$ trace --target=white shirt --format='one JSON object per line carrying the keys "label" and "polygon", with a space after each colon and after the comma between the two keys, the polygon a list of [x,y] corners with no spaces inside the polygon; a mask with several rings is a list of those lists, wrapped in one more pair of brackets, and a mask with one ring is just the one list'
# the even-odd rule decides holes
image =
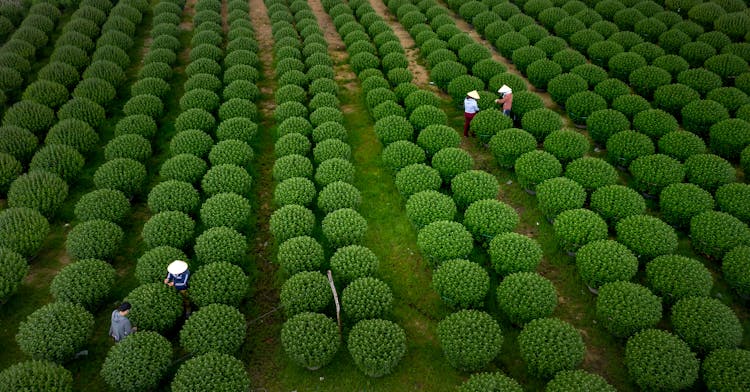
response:
{"label": "white shirt", "polygon": [[475,99],[467,97],[464,101],[465,113],[477,113],[479,110],[478,105]]}

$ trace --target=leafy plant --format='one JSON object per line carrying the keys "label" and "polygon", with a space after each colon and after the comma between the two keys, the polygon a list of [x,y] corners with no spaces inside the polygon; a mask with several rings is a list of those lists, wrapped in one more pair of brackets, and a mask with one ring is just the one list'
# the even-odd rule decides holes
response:
{"label": "leafy plant", "polygon": [[227,227],[219,226],[210,228],[197,237],[194,248],[195,256],[199,263],[203,265],[222,261],[226,261],[235,264],[241,264],[245,260],[247,249],[247,242],[245,237],[234,229]]}
{"label": "leafy plant", "polygon": [[118,249],[124,235],[122,229],[114,223],[98,219],[83,222],[77,225],[69,232],[66,244],[66,250],[73,258],[80,259],[87,259],[91,258],[100,259],[110,259]]}
{"label": "leafy plant", "polygon": [[22,175],[15,179],[10,185],[7,195],[8,207],[28,207],[36,210],[48,217],[52,217],[61,207],[68,194],[68,185],[57,175],[44,170],[37,169]]}
{"label": "leafy plant", "polygon": [[544,150],[550,153],[563,163],[567,163],[577,159],[583,157],[590,147],[589,143],[584,135],[575,131],[566,129],[554,130],[544,138]]}
{"label": "leafy plant", "polygon": [[331,302],[333,297],[326,277],[318,271],[303,271],[293,275],[283,284],[280,294],[280,298],[281,304],[287,317],[291,317],[297,314],[305,312],[320,312],[325,310]]}
{"label": "leafy plant", "polygon": [[[520,384],[513,379],[499,372],[493,373],[475,373],[470,376],[468,380],[458,387],[460,392],[479,392],[491,390],[498,390],[512,392],[522,392],[523,390]],[[512,4],[510,3],[501,3],[504,4]]]}
{"label": "leafy plant", "polygon": [[54,278],[50,287],[50,291],[53,297],[57,300],[78,304],[88,309],[93,309],[109,296],[110,292],[110,288],[114,285],[115,277],[115,270],[107,263],[103,261],[95,259],[85,259],[64,267]]}
{"label": "leafy plant", "polygon": [[564,250],[568,252],[575,252],[582,246],[593,241],[606,239],[608,234],[608,230],[606,222],[596,213],[586,209],[581,208],[579,209],[573,209],[564,211],[557,215],[553,225],[558,245]]}
{"label": "leafy plant", "polygon": [[492,265],[498,273],[504,276],[516,272],[533,272],[541,261],[543,255],[539,243],[533,239],[517,233],[511,232],[499,234],[491,240],[488,252],[490,256]]}
{"label": "leafy plant", "polygon": [[12,365],[0,372],[0,384],[3,385],[3,389],[8,391],[25,390],[41,390],[50,389],[62,392],[69,392],[73,391],[73,378],[71,373],[61,365],[46,361],[29,360]]}
{"label": "leafy plant", "polygon": [[191,315],[180,331],[180,344],[187,351],[196,355],[206,354],[210,352],[221,354],[233,354],[239,349],[245,339],[246,325],[244,317],[237,309],[231,306],[220,304],[211,304],[203,307]]}
{"label": "leafy plant", "polygon": [[249,280],[241,268],[226,261],[217,261],[205,265],[198,269],[190,278],[190,290],[189,295],[192,302],[198,306],[203,307],[213,304],[223,304],[235,307],[238,307],[249,292]]}
{"label": "leafy plant", "polygon": [[177,371],[170,388],[175,392],[194,391],[225,391],[244,390],[250,388],[250,382],[242,362],[227,354],[214,352],[210,352],[187,360]]}
{"label": "leafy plant", "polygon": [[558,303],[556,290],[551,281],[534,272],[516,272],[506,276],[497,288],[497,300],[502,312],[516,325],[523,325],[533,320],[551,316]]}
{"label": "leafy plant", "polygon": [[562,173],[562,166],[558,160],[552,155],[546,152],[538,150],[534,150],[523,154],[516,160],[515,167],[518,181],[521,186],[525,189],[534,191],[536,185],[548,179],[560,176]]}
{"label": "leafy plant", "polygon": [[348,342],[348,347],[356,366],[364,373],[371,377],[378,377],[389,374],[393,371],[405,354],[406,350],[406,336],[402,328],[390,321],[374,319],[376,320],[363,320],[356,324],[349,333]]}
{"label": "leafy plant", "polygon": [[676,334],[681,337],[695,350],[702,353],[707,353],[720,348],[728,349],[737,347],[742,339],[742,327],[739,320],[731,308],[714,298],[702,297],[688,297],[677,301],[672,308],[671,320]]}
{"label": "leafy plant", "polygon": [[569,97],[579,92],[586,91],[588,87],[587,80],[577,74],[569,73],[564,73],[551,79],[547,85],[547,90],[551,96],[553,101],[560,105],[564,105]]}
{"label": "leafy plant", "polygon": [[464,219],[463,223],[476,240],[481,243],[487,243],[498,234],[512,231],[518,223],[519,219],[517,212],[510,206],[495,199],[478,200],[469,205],[464,214]]}
{"label": "leafy plant", "polygon": [[94,174],[94,183],[98,189],[102,189],[106,188],[118,190],[127,196],[131,196],[140,192],[146,176],[146,170],[144,164],[128,158],[116,158],[101,165]]}
{"label": "leafy plant", "polygon": [[682,164],[678,161],[666,155],[660,154],[655,154],[637,158],[630,164],[629,169],[635,180],[633,186],[638,190],[653,195],[658,195],[667,186],[673,184],[682,182],[685,175],[685,170]]}
{"label": "leafy plant", "polygon": [[314,271],[319,270],[324,261],[323,247],[313,238],[308,236],[300,236],[289,239],[283,242],[279,247],[277,259],[282,268],[290,275],[305,271]]}
{"label": "leafy plant", "polygon": [[588,191],[592,191],[604,186],[613,185],[618,181],[618,175],[615,168],[605,161],[599,158],[589,157],[582,157],[571,162],[566,166],[565,176],[572,179],[582,185]]}
{"label": "leafy plant", "polygon": [[241,231],[247,228],[251,210],[250,202],[242,196],[232,193],[219,193],[212,196],[205,201],[201,207],[200,212],[201,221],[207,227],[216,227],[220,226],[229,227]]}
{"label": "leafy plant", "polygon": [[350,208],[356,210],[359,206],[361,202],[361,196],[356,187],[348,183],[340,181],[336,181],[325,186],[318,196],[317,204],[319,209],[325,213],[329,213],[342,208]]}
{"label": "leafy plant", "polygon": [[450,365],[458,369],[469,371],[478,370],[484,367],[499,354],[503,340],[502,331],[496,321],[487,313],[475,310],[461,310],[448,316],[438,324],[438,337],[443,348],[444,353]]}
{"label": "leafy plant", "polygon": [[515,128],[501,129],[490,139],[489,146],[492,153],[500,166],[507,167],[513,167],[517,159],[522,155],[535,149],[537,142],[533,135],[523,130]]}
{"label": "leafy plant", "polygon": [[646,208],[646,204],[644,198],[632,189],[621,185],[609,185],[599,188],[591,194],[590,208],[597,213],[609,223],[614,224],[625,217],[643,214]]}
{"label": "leafy plant", "polygon": [[738,119],[729,119],[718,122],[711,127],[709,137],[712,151],[721,156],[727,159],[736,160],[740,157],[741,152],[746,146],[750,145],[750,123],[744,120]]}
{"label": "leafy plant", "polygon": [[717,349],[707,355],[702,364],[703,379],[710,390],[723,391],[729,391],[735,389],[742,389],[750,381],[748,378],[748,370],[750,370],[750,352],[743,349]]}
{"label": "leafy plant", "polygon": [[547,384],[546,389],[549,392],[560,392],[571,391],[583,388],[589,391],[608,392],[613,392],[617,390],[612,386],[602,377],[594,373],[589,373],[583,370],[564,370],[557,373],[553,379]]}
{"label": "leafy plant", "polygon": [[460,223],[448,221],[437,221],[427,225],[418,232],[417,244],[425,257],[437,264],[447,260],[466,257],[471,251],[473,247],[473,240],[471,235],[467,229]]}
{"label": "leafy plant", "polygon": [[363,239],[368,227],[367,222],[359,213],[352,209],[348,208],[344,208],[332,212],[326,215],[322,222],[322,228],[323,234],[331,247],[335,249],[344,246],[358,244]]}
{"label": "leafy plant", "polygon": [[0,302],[3,302],[16,292],[22,281],[26,276],[29,270],[26,260],[23,256],[12,250],[5,248],[0,248],[0,278]]}
{"label": "leafy plant", "polygon": [[690,226],[690,235],[692,240],[692,244],[696,251],[713,258],[722,258],[725,253],[740,245],[750,245],[750,231],[747,225],[738,219],[724,212],[712,211],[706,211],[696,215],[691,219]]}
{"label": "leafy plant", "polygon": [[541,318],[528,322],[519,335],[518,340],[521,355],[530,373],[540,377],[550,377],[562,370],[571,370],[576,367],[582,362],[585,351],[584,343],[580,334],[573,326],[561,320],[553,318]]}
{"label": "leafy plant", "polygon": [[[362,277],[353,281],[343,290],[341,299],[343,312],[350,321],[357,322],[365,319],[382,318],[387,317],[391,311],[393,299],[393,295],[388,285],[381,280],[371,277]],[[328,289],[329,294],[330,296],[330,289]]]}
{"label": "leafy plant", "polygon": [[607,283],[617,281],[628,281],[634,277],[638,269],[638,260],[632,252],[625,246],[617,242],[605,239],[592,242],[580,248],[576,254],[576,263],[582,279],[588,286],[595,289]]}
{"label": "leafy plant", "polygon": [[695,184],[710,192],[714,192],[720,186],[734,182],[736,178],[735,170],[727,160],[716,155],[710,154],[695,154],[686,159],[685,164],[686,179],[691,183]]}
{"label": "leafy plant", "polygon": [[680,161],[684,161],[692,155],[703,154],[706,152],[706,144],[699,136],[693,133],[685,131],[673,131],[662,136],[658,143],[660,153],[667,155]]}
{"label": "leafy plant", "polygon": [[641,330],[654,327],[659,321],[662,315],[661,299],[652,293],[647,288],[634,283],[622,281],[617,281],[605,284],[599,289],[596,305],[597,318],[608,331],[615,336],[620,338],[627,337]]}
{"label": "leafy plant", "polygon": [[87,341],[93,329],[94,319],[82,306],[67,302],[53,302],[41,307],[32,313],[19,325],[16,340],[22,352],[34,359],[61,363],[73,357]]}
{"label": "leafy plant", "polygon": [[523,115],[521,123],[523,129],[535,136],[538,141],[542,141],[553,132],[562,129],[562,120],[559,115],[550,109],[541,108],[528,111]]}
{"label": "leafy plant", "polygon": [[284,323],[281,333],[282,346],[287,355],[297,364],[312,370],[317,369],[329,363],[334,357],[340,346],[340,340],[338,330],[334,321],[322,314],[306,312],[298,314]]}
{"label": "leafy plant", "polygon": [[[144,331],[132,335],[110,349],[102,366],[101,375],[109,387],[121,392],[135,392],[156,387],[167,371],[171,361],[172,347],[168,340],[155,332],[149,331]],[[162,282],[161,286],[166,287]]]}
{"label": "leafy plant", "polygon": [[485,298],[489,289],[489,276],[485,270],[478,264],[462,259],[452,259],[442,263],[433,275],[432,285],[441,297],[449,306],[460,309],[471,308],[479,308],[483,307]]}

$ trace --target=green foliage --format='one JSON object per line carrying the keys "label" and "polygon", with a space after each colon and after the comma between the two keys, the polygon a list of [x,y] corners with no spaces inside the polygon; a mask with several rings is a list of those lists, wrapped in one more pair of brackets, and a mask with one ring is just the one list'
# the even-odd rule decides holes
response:
{"label": "green foliage", "polygon": [[633,176],[634,180],[633,187],[640,191],[653,195],[658,195],[665,187],[675,183],[681,183],[685,175],[685,170],[682,164],[678,161],[666,155],[660,154],[655,154],[636,158],[629,167],[629,170]]}
{"label": "green foliage", "polygon": [[437,221],[429,224],[420,230],[418,234],[417,243],[424,256],[436,264],[446,260],[460,258],[464,258],[470,253],[473,248],[473,240],[469,231],[460,223],[448,221]]}
{"label": "green foliage", "polygon": [[611,105],[613,109],[622,113],[629,119],[633,119],[636,114],[645,110],[651,109],[651,105],[646,99],[638,95],[631,94],[620,96],[614,99]]}
{"label": "green foliage", "polygon": [[478,170],[468,170],[453,177],[451,184],[451,189],[453,193],[453,198],[460,209],[464,208],[476,201],[486,199],[495,199],[499,190],[499,185],[497,179],[492,175],[484,171]]}
{"label": "green foliage", "polygon": [[374,128],[376,135],[382,144],[386,146],[394,142],[401,140],[412,140],[414,130],[412,125],[406,118],[398,116],[392,115],[383,118],[377,121]]}
{"label": "green foliage", "polygon": [[160,174],[163,178],[184,181],[193,184],[197,183],[203,176],[206,172],[207,168],[206,162],[192,154],[179,154],[165,161],[160,170]]}
{"label": "green foliage", "polygon": [[556,177],[544,181],[536,186],[536,194],[539,208],[548,219],[553,220],[559,214],[564,211],[583,207],[587,195],[585,189],[578,183],[570,179],[563,177]]}
{"label": "green foliage", "polygon": [[[497,390],[511,392],[522,392],[523,390],[520,384],[513,379],[499,372],[493,373],[475,373],[470,376],[468,380],[463,383],[459,388],[459,392],[480,392],[493,390]],[[512,4],[510,3],[501,3],[504,4]]]}
{"label": "green foliage", "polygon": [[311,205],[316,195],[315,185],[309,179],[301,177],[294,177],[287,179],[278,184],[274,192],[274,201],[277,205],[282,206],[294,204],[305,206]]}
{"label": "green foliage", "polygon": [[610,224],[614,224],[623,218],[634,215],[639,215],[645,213],[646,205],[644,198],[632,189],[621,185],[609,185],[600,188],[593,192],[591,196],[590,205],[591,209],[601,216]]}
{"label": "green foliage", "polygon": [[553,226],[556,238],[559,246],[564,250],[568,252],[575,252],[582,246],[590,242],[607,238],[608,232],[608,228],[606,222],[596,213],[584,208],[565,210],[556,216]]}
{"label": "green foliage", "polygon": [[705,189],[710,192],[714,192],[718,187],[736,181],[736,175],[735,170],[729,162],[719,156],[711,154],[695,154],[686,159],[685,164],[686,179],[691,183],[695,184]]}
{"label": "green foliage", "polygon": [[474,161],[470,154],[464,150],[457,147],[446,147],[437,152],[432,158],[432,162],[433,168],[437,170],[445,183],[451,182],[453,178],[472,169],[474,165]]}
{"label": "green foliage", "polygon": [[100,259],[109,259],[113,257],[119,248],[124,235],[123,230],[114,223],[99,219],[94,219],[76,225],[68,234],[66,242],[66,249],[69,255],[76,259],[87,259],[91,258]]}
{"label": "green foliage", "polygon": [[351,160],[351,147],[344,142],[338,139],[328,139],[317,144],[313,150],[314,161],[319,164],[329,159],[338,158],[338,159]]}
{"label": "green foliage", "polygon": [[670,185],[664,189],[660,196],[660,208],[664,220],[674,226],[679,227],[687,227],[694,216],[702,212],[713,210],[714,206],[714,200],[710,193],[693,184],[686,184],[681,183]]}
{"label": "green foliage", "polygon": [[110,160],[120,158],[128,158],[142,162],[151,157],[152,151],[150,142],[142,136],[137,134],[125,134],[112,139],[105,147],[105,159]]}
{"label": "green foliage", "polygon": [[470,129],[474,134],[483,139],[489,138],[493,136],[503,129],[511,128],[513,125],[513,120],[507,116],[504,115],[502,111],[493,108],[491,109],[483,110],[476,114],[470,124]]}
{"label": "green foliage", "polygon": [[628,167],[633,160],[643,156],[651,155],[655,153],[655,149],[654,144],[648,136],[642,133],[628,130],[616,133],[609,138],[606,143],[607,155],[607,159],[613,164],[623,168]]}
{"label": "green foliage", "polygon": [[23,166],[12,155],[4,153],[0,153],[0,194],[4,195],[8,190],[10,184],[23,173]]}
{"label": "green foliage", "polygon": [[349,333],[348,344],[349,351],[356,365],[362,372],[371,377],[380,377],[391,373],[406,353],[406,336],[402,328],[390,321],[376,319],[374,320],[364,320],[356,324]]}
{"label": "green foliage", "polygon": [[558,160],[552,155],[546,152],[539,150],[533,150],[522,155],[515,161],[515,167],[518,181],[521,186],[525,189],[533,191],[538,184],[548,179],[560,176],[562,173],[562,166]]}
{"label": "green foliage", "polygon": [[554,318],[542,318],[531,321],[527,324],[518,336],[518,340],[521,356],[524,360],[530,373],[537,376],[547,378],[563,370],[571,370],[578,366],[584,358],[585,348],[581,335],[573,326],[561,320]]}
{"label": "green foliage", "polygon": [[[380,280],[372,277],[362,277],[351,282],[342,292],[342,308],[347,318],[353,322],[357,322],[361,320],[387,317],[391,311],[393,299],[393,294],[387,284]],[[330,290],[326,282],[326,290],[330,298]]]}
{"label": "green foliage", "polygon": [[692,240],[692,244],[695,250],[712,258],[722,258],[727,252],[740,245],[750,245],[750,230],[747,225],[738,219],[724,212],[712,211],[706,211],[694,216],[690,223],[690,235]]}
{"label": "green foliage", "polygon": [[332,302],[332,296],[328,281],[324,275],[317,271],[312,272],[305,271],[294,274],[283,285],[280,294],[280,301],[285,313],[287,317],[291,317],[300,313],[307,312],[320,312],[325,310]]}
{"label": "green foliage", "polygon": [[465,211],[463,223],[476,240],[481,243],[487,243],[498,234],[506,232],[511,232],[517,225],[519,221],[518,213],[510,206],[495,199],[486,199],[473,202]]}
{"label": "green foliage", "polygon": [[118,190],[129,196],[140,192],[146,176],[146,170],[144,164],[128,158],[116,158],[101,165],[94,174],[94,183],[98,189],[108,188]]}
{"label": "green foliage", "polygon": [[673,116],[666,112],[659,109],[647,109],[636,114],[633,118],[633,128],[638,131],[654,139],[657,139],[670,132],[677,131],[679,126],[677,121]]}
{"label": "green foliage", "polygon": [[294,177],[300,177],[311,178],[313,173],[312,162],[310,162],[309,158],[295,154],[291,154],[277,159],[273,168],[273,176],[275,180],[280,181]]}
{"label": "green foliage", "polygon": [[621,219],[616,225],[618,241],[624,244],[630,249],[639,257],[647,260],[659,256],[672,253],[677,249],[677,237],[674,229],[661,220],[657,218],[645,215],[634,215]]}
{"label": "green foliage", "polygon": [[329,184],[336,181],[352,182],[354,177],[354,166],[350,161],[340,158],[332,158],[321,162],[316,170],[315,177],[315,181],[319,186],[324,187]]}
{"label": "green foliage", "polygon": [[597,318],[610,333],[619,338],[625,338],[641,330],[654,327],[662,317],[662,308],[661,299],[652,293],[645,287],[634,283],[622,281],[617,281],[605,284],[599,289],[596,305],[596,312]]}
{"label": "green foliage", "polygon": [[582,157],[571,162],[566,166],[565,176],[579,183],[588,191],[593,191],[603,186],[614,185],[617,181],[619,177],[615,168],[604,160],[599,158],[589,157]]}
{"label": "green foliage", "polygon": [[235,391],[250,389],[250,381],[244,368],[243,363],[230,355],[216,352],[210,352],[190,359],[180,366],[175,377],[172,382],[171,389],[176,392],[193,391]]}
{"label": "green foliage", "polygon": [[493,154],[499,165],[505,167],[513,167],[517,159],[522,155],[535,149],[537,143],[535,138],[530,134],[523,130],[515,128],[509,128],[498,131],[490,140],[489,147]]}
{"label": "green foliage", "polygon": [[214,128],[216,121],[212,114],[202,109],[190,109],[185,111],[184,111],[179,115],[175,121],[175,128],[178,133],[187,130],[194,130],[209,131]]}
{"label": "green foliage", "polygon": [[708,354],[702,364],[702,369],[703,379],[710,390],[722,391],[741,390],[750,382],[748,376],[750,369],[750,352],[743,349],[718,349]]}
{"label": "green foliage", "polygon": [[534,272],[518,272],[507,275],[497,288],[497,301],[502,312],[516,325],[522,325],[539,318],[550,317],[557,305],[557,295],[555,287],[549,280]]}
{"label": "green foliage", "polygon": [[589,373],[583,370],[565,370],[557,373],[553,379],[546,385],[546,391],[551,392],[559,392],[574,391],[583,388],[588,391],[595,392],[614,392],[617,390],[612,386],[602,377],[594,373]]}
{"label": "green foliage", "polygon": [[425,163],[426,155],[423,149],[411,142],[404,140],[391,143],[382,150],[381,158],[385,164],[393,170],[397,171],[413,164]]}
{"label": "green foliage", "polygon": [[572,95],[566,100],[565,104],[566,110],[571,119],[577,124],[586,124],[589,116],[596,111],[607,109],[607,104],[604,98],[593,92],[587,91],[583,91]]}
{"label": "green foliage", "polygon": [[348,183],[340,181],[336,181],[329,184],[324,187],[319,194],[317,204],[319,209],[325,213],[329,213],[342,208],[350,208],[356,210],[359,206],[361,202],[361,196],[356,187]]}
{"label": "green foliage", "polygon": [[29,267],[23,256],[12,250],[5,248],[0,248],[0,302],[6,301],[10,296],[14,294],[29,271]]}
{"label": "green foliage", "polygon": [[241,268],[226,261],[217,261],[203,266],[190,277],[190,291],[189,293],[191,301],[198,306],[203,307],[212,304],[223,304],[235,307],[239,306],[248,293],[250,286],[249,280]]}
{"label": "green foliage", "polygon": [[651,388],[676,390],[690,387],[694,383],[698,376],[699,361],[691,351],[685,342],[668,332],[654,329],[648,329],[638,333],[629,339],[626,345],[625,361],[630,375],[641,388],[647,389]]}
{"label": "green foliage", "polygon": [[136,392],[156,387],[161,379],[166,373],[171,362],[172,350],[170,342],[156,332],[144,331],[132,335],[110,349],[102,366],[101,375],[109,387],[115,390],[123,392]]}
{"label": "green foliage", "polygon": [[195,255],[198,261],[202,264],[214,263],[221,261],[226,261],[235,264],[241,264],[245,259],[247,248],[246,238],[241,234],[232,228],[219,226],[220,227],[213,227],[203,232],[196,240],[194,248]]}
{"label": "green foliage", "polygon": [[628,281],[634,277],[638,269],[638,260],[628,248],[617,242],[605,239],[592,242],[580,248],[576,254],[576,262],[582,279],[589,287],[597,288],[607,283],[617,281]]}
{"label": "green foliage", "polygon": [[49,224],[43,215],[36,210],[25,207],[11,207],[0,211],[0,247],[9,249],[26,257],[35,255],[41,247],[49,231]]}
{"label": "green foliage", "polygon": [[368,228],[367,221],[361,215],[351,208],[341,208],[326,215],[322,222],[322,228],[323,234],[331,247],[335,249],[345,246],[357,244],[361,242]]}
{"label": "green foliage", "polygon": [[691,156],[706,153],[706,147],[705,143],[700,137],[693,133],[685,131],[673,131],[663,136],[659,141],[659,151],[661,153],[681,161],[685,160]]}
{"label": "green foliage", "polygon": [[733,289],[737,291],[741,295],[748,295],[750,292],[750,277],[746,272],[747,270],[750,252],[750,247],[742,245],[740,245],[725,254],[722,263],[722,271],[725,279]]}
{"label": "green foliage", "polygon": [[[67,102],[69,94],[67,88],[63,85],[54,81],[41,79],[29,84],[23,92],[22,99],[36,102],[53,109],[58,107]],[[10,75],[3,75],[7,78]]]}
{"label": "green foliage", "polygon": [[[66,195],[62,193],[64,187],[58,184],[61,178],[64,181],[70,181],[77,177],[84,165],[84,157],[76,150],[72,147],[60,144],[54,144],[45,146],[38,150],[34,155],[29,166],[29,177],[23,176],[25,182],[24,187],[55,186],[57,192],[61,192],[60,197],[64,198]],[[54,207],[55,201],[43,201],[36,197],[37,201],[31,203],[42,203],[37,205],[39,209],[51,213],[58,208]],[[33,179],[30,177],[41,177],[50,177],[44,178],[40,184],[40,179]],[[18,196],[31,202],[28,198],[19,194]],[[46,174],[33,174],[38,171]],[[20,191],[23,188],[16,188]],[[44,183],[49,181],[49,185]]]}
{"label": "green foliage", "polygon": [[705,61],[704,66],[709,72],[713,72],[719,76],[725,81],[729,81],[735,78],[744,72],[747,72],[748,66],[748,62],[736,55],[727,53],[723,53],[712,57]]}
{"label": "green foliage", "polygon": [[241,231],[247,228],[251,212],[250,202],[245,197],[232,193],[219,193],[212,196],[205,201],[201,207],[200,212],[201,221],[207,227],[216,227],[220,226],[229,227]]}
{"label": "green foliage", "polygon": [[[127,116],[118,121],[115,131],[115,137],[130,134],[135,134],[140,135],[147,139],[151,138],[156,134],[157,128],[156,122],[149,116],[141,114],[136,114],[138,115]],[[68,121],[81,121],[79,120],[65,120]],[[82,124],[86,123],[80,122]]]}
{"label": "green foliage", "polygon": [[442,182],[439,171],[424,164],[412,164],[403,168],[396,174],[395,183],[397,188],[403,197],[407,198],[416,193],[426,190],[437,190],[440,186]]}
{"label": "green foliage", "polygon": [[500,234],[491,240],[488,252],[490,256],[492,265],[499,274],[506,276],[511,273],[518,272],[534,272],[541,261],[543,255],[542,250],[538,242],[531,238],[514,232]]}
{"label": "green foliage", "polygon": [[454,308],[464,309],[469,308],[479,308],[483,307],[485,298],[489,289],[489,275],[480,265],[464,259],[452,259],[442,263],[433,275],[432,285],[446,304]]}
{"label": "green foliage", "polygon": [[0,384],[3,391],[9,391],[27,390],[31,391],[38,390],[53,390],[63,392],[73,392],[73,378],[70,372],[60,365],[45,361],[28,360],[23,362],[16,363],[0,372]]}
{"label": "green foliage", "polygon": [[326,365],[333,359],[340,346],[340,340],[336,323],[325,315],[317,313],[302,313],[293,317],[283,324],[281,335],[281,342],[284,350],[291,360],[301,366],[311,369],[316,369]]}
{"label": "green foliage", "polygon": [[62,363],[72,358],[85,344],[92,332],[95,318],[81,306],[68,302],[53,302],[41,307],[32,313],[19,325],[16,340],[22,352],[34,359]]}
{"label": "green foliage", "polygon": [[80,305],[85,308],[93,310],[103,301],[109,297],[111,287],[114,286],[116,276],[114,268],[107,263],[103,261],[95,259],[85,259],[64,267],[54,278],[50,286],[50,291],[55,300],[60,301],[68,302]]}
{"label": "green foliage", "polygon": [[717,299],[705,297],[689,297],[679,300],[672,308],[671,320],[676,334],[683,338],[693,349],[701,353],[707,353],[720,348],[729,349],[737,347],[741,343],[743,330],[739,320],[732,309]]}
{"label": "green foliage", "polygon": [[615,134],[630,129],[630,123],[625,115],[617,110],[607,109],[593,111],[586,120],[587,128],[592,139],[599,145],[605,145],[611,136]]}
{"label": "green foliage", "polygon": [[135,276],[141,284],[157,282],[161,282],[166,275],[164,272],[169,264],[175,260],[187,260],[185,253],[178,249],[168,246],[159,246],[145,252],[138,260],[135,269]]}
{"label": "green foliage", "polygon": [[3,125],[5,126],[0,127],[0,152],[6,153],[15,157],[18,161],[25,162],[28,160],[36,149],[38,142],[37,137],[32,133],[26,129],[15,126]]}
{"label": "green foliage", "polygon": [[460,370],[469,371],[479,370],[484,367],[499,354],[503,341],[502,331],[496,321],[487,313],[475,310],[462,310],[448,316],[438,324],[438,337],[443,348],[444,353],[450,365]]}
{"label": "green foliage", "polygon": [[28,100],[22,100],[7,108],[4,114],[2,122],[3,126],[14,126],[28,130],[34,133],[42,133],[51,127],[55,122],[55,114],[53,110],[42,104]]}
{"label": "green foliage", "polygon": [[211,352],[222,354],[233,354],[239,349],[245,339],[246,325],[244,317],[236,308],[222,304],[210,304],[195,312],[185,323],[180,332],[180,344],[188,352],[199,355]]}
{"label": "green foliage", "polygon": [[200,202],[200,196],[197,190],[190,184],[184,181],[170,180],[166,180],[154,186],[148,196],[148,205],[150,210],[155,213],[167,211],[179,211],[185,213],[191,213],[196,210]]}
{"label": "green foliage", "polygon": [[57,114],[60,120],[71,118],[77,119],[85,122],[95,128],[101,125],[106,117],[105,110],[98,104],[90,99],[75,97],[60,107]]}
{"label": "green foliage", "polygon": [[547,90],[550,94],[553,100],[553,101],[563,106],[569,97],[579,92],[587,90],[587,81],[579,75],[571,73],[564,73],[550,80],[547,85]]}

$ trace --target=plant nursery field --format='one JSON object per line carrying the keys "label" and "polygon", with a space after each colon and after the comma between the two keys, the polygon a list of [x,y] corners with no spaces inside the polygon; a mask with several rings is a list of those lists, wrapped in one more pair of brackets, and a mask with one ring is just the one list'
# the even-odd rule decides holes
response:
{"label": "plant nursery field", "polygon": [[[200,392],[295,391],[590,391],[749,391],[750,383],[750,7],[742,0],[17,0],[0,5],[0,392],[37,391]],[[124,301],[133,305],[127,317],[138,330],[116,344],[109,335],[111,314]],[[185,295],[163,283],[169,263],[185,259],[191,271]],[[464,98],[476,89],[479,110],[464,136]],[[513,90],[510,117],[495,102],[502,86]]]}

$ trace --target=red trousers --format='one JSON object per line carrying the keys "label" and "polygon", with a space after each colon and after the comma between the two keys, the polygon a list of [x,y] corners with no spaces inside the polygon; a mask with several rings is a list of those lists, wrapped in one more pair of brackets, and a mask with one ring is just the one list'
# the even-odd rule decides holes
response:
{"label": "red trousers", "polygon": [[470,124],[476,113],[466,113],[465,111],[465,117],[464,132],[464,136],[469,136],[469,132]]}

